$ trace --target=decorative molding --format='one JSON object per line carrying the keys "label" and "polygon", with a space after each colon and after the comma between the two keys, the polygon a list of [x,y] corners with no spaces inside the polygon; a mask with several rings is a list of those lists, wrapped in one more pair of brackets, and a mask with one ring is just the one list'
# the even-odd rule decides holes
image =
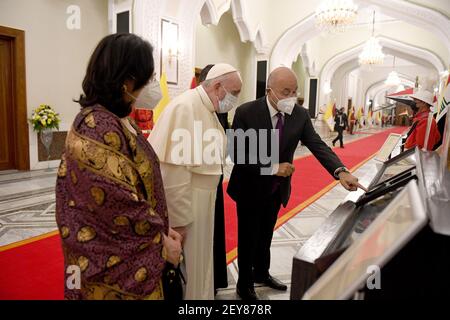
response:
{"label": "decorative molding", "polygon": [[450,52],[450,19],[445,15],[435,10],[406,1],[402,0],[391,0],[387,1],[383,0],[358,0],[362,3],[369,5],[374,5],[381,8],[391,16],[425,29],[438,36]]}
{"label": "decorative molding", "polygon": [[[404,53],[404,57],[408,56],[415,57],[421,60],[424,61],[423,65],[431,64],[437,72],[445,71],[445,66],[438,56],[432,52],[425,49],[414,46],[395,40],[384,37],[379,37],[380,43],[384,48]],[[326,81],[331,81],[337,70],[343,65],[358,58],[358,56],[364,45],[362,42],[361,44],[337,55],[330,59],[323,67],[320,77],[320,88],[322,88]],[[319,98],[319,105],[326,103],[324,94],[320,91]],[[414,61],[417,62],[417,59]]]}
{"label": "decorative molding", "polygon": [[242,43],[249,41],[253,43],[258,54],[267,54],[269,50],[266,38],[264,32],[260,23],[257,24],[256,28],[252,31],[248,22],[248,18],[245,7],[243,4],[243,0],[231,0],[231,6],[233,19],[238,29]]}
{"label": "decorative molding", "polygon": [[221,15],[218,15],[218,13],[214,4],[212,0],[205,0],[203,5],[200,11],[200,15],[201,19],[203,25],[208,25],[212,24],[213,25],[217,25],[219,22]]}
{"label": "decorative molding", "polygon": [[[365,92],[364,107],[365,112],[366,110],[366,102],[369,97],[372,97],[373,100],[377,100],[378,96],[383,93],[387,89],[392,87],[390,86],[386,86],[388,85],[384,84],[384,80],[382,80],[372,84]],[[400,75],[401,84],[403,85],[410,86],[414,86],[414,81],[412,81],[401,76]]]}
{"label": "decorative molding", "polygon": [[247,42],[249,41],[253,43],[258,54],[267,54],[269,50],[267,42],[261,24],[258,24],[254,30],[252,30],[248,22],[248,17],[245,10],[245,7],[242,0],[233,0],[225,2],[220,8],[217,8],[212,0],[203,0],[198,2],[203,4],[200,11],[201,20],[203,25],[216,25],[219,23],[221,16],[231,8],[232,12],[233,20],[237,28],[242,42]]}
{"label": "decorative molding", "polygon": [[[233,19],[239,32],[240,38],[242,42],[252,41],[259,57],[267,56],[269,52],[264,33],[260,25],[257,25],[254,30],[251,29],[245,9],[245,1],[241,0],[230,0],[224,3],[217,9],[212,0],[179,0],[179,5],[176,17],[165,16],[164,7],[159,0],[134,0],[137,2],[144,2],[141,5],[146,7],[146,14],[142,13],[141,23],[146,25],[141,29],[143,34],[148,35],[150,40],[158,40],[154,43],[155,49],[155,56],[156,70],[159,70],[161,33],[159,24],[162,17],[178,23],[180,32],[179,79],[178,85],[169,85],[169,93],[171,97],[177,96],[189,88],[194,73],[196,28],[199,16],[201,17],[202,24],[209,24],[216,25],[219,23],[221,16],[231,8]],[[150,7],[152,7],[156,10],[150,13]],[[156,26],[152,25],[153,22]]]}
{"label": "decorative molding", "polygon": [[[362,9],[375,5],[393,17],[428,30],[432,33],[437,35],[450,52],[450,20],[444,15],[434,10],[402,0],[359,0],[358,3]],[[311,15],[296,24],[285,32],[278,41],[273,50],[270,62],[270,70],[274,69],[278,66],[283,65],[290,66],[300,51],[304,43],[321,33],[316,27],[314,21],[314,15]]]}
{"label": "decorative molding", "polygon": [[310,15],[286,31],[276,43],[271,56],[269,67],[271,71],[280,66],[290,66],[296,59],[304,44],[309,40],[320,34],[320,31],[316,28],[314,15]]}
{"label": "decorative molding", "polygon": [[[386,88],[392,88],[392,86],[389,86],[384,83],[386,79],[383,79],[375,81],[370,85],[369,85],[365,91],[365,99],[367,102],[367,98],[371,97],[375,98],[380,92],[381,91]],[[412,79],[408,76],[403,75],[399,74],[399,76],[402,85],[405,85],[410,87],[414,87],[415,81],[414,83],[414,79]]]}
{"label": "decorative molding", "polygon": [[[333,73],[330,83],[333,90],[331,97],[335,98],[341,105],[346,103],[348,94],[346,91],[346,81],[342,81],[342,79],[347,79],[349,74],[353,71],[359,69],[359,64],[358,59],[357,57],[344,63]],[[404,60],[414,60],[416,64],[431,68],[433,67],[428,61],[410,56],[406,54],[402,54],[401,52],[389,49],[390,50],[385,49],[385,51],[390,51],[388,53],[399,57],[401,53]],[[358,106],[363,104],[364,100],[366,99],[363,92],[368,88],[366,84],[355,97],[354,102]],[[399,75],[405,79],[410,79],[414,85],[415,76],[409,74],[409,75],[399,72]],[[376,81],[386,80],[387,73],[386,75],[380,76]],[[326,95],[322,92],[323,97],[325,102],[328,102],[328,95]]]}

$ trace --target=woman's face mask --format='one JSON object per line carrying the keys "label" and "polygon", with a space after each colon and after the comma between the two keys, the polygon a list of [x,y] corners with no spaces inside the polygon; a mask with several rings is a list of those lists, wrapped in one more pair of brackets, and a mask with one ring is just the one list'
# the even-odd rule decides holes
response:
{"label": "woman's face mask", "polygon": [[297,98],[296,97],[292,97],[283,99],[279,99],[275,92],[271,89],[270,89],[277,99],[278,101],[276,105],[277,105],[277,107],[278,111],[291,115],[295,106],[297,102]]}
{"label": "woman's face mask", "polygon": [[152,110],[156,108],[163,96],[161,90],[160,86],[159,81],[153,80],[143,88],[140,93],[138,97],[136,97],[131,94],[127,92],[130,97],[134,99],[133,106],[136,108],[147,109]]}
{"label": "woman's face mask", "polygon": [[222,87],[226,93],[225,97],[221,100],[219,100],[219,108],[218,113],[226,113],[230,111],[237,106],[238,101],[238,97],[235,96],[230,93],[222,86]]}

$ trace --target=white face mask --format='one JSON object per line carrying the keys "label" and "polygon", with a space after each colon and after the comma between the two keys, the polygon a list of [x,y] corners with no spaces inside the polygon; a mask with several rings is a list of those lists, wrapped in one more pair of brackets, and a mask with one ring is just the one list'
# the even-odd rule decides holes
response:
{"label": "white face mask", "polygon": [[155,109],[162,98],[162,94],[160,86],[159,81],[153,80],[143,88],[141,92],[137,98],[127,92],[127,94],[135,100],[133,104],[136,108],[148,109],[151,110]]}
{"label": "white face mask", "polygon": [[230,93],[222,86],[222,87],[226,93],[226,94],[223,100],[219,100],[219,108],[218,113],[226,113],[230,111],[237,106],[238,101],[238,97],[235,96]]}
{"label": "white face mask", "polygon": [[273,90],[271,89],[273,93],[278,100],[277,106],[278,110],[278,111],[291,115],[295,106],[297,102],[297,98],[295,97],[288,98],[282,99],[280,100]]}

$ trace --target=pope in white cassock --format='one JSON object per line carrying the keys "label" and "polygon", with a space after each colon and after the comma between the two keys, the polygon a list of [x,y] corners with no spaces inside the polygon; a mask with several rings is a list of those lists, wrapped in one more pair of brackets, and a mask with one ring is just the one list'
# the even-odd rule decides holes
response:
{"label": "pope in white cassock", "polygon": [[161,114],[149,138],[150,142],[159,158],[168,208],[170,226],[183,236],[187,278],[186,293],[185,300],[214,300],[213,248],[214,216],[216,193],[226,153],[226,136],[215,112],[227,113],[236,106],[242,85],[241,77],[235,68],[227,64],[216,64],[209,72],[205,82],[201,86],[183,93],[172,101]]}

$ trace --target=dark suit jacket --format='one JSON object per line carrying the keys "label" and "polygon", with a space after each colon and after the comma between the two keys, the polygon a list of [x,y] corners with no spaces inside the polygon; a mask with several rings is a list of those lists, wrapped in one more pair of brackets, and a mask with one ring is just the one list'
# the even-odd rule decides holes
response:
{"label": "dark suit jacket", "polygon": [[[308,111],[304,108],[296,105],[291,115],[285,115],[284,127],[279,156],[279,163],[289,162],[293,163],[294,154],[300,140],[307,147],[333,177],[336,169],[344,166],[336,155],[322,140],[313,127]],[[247,161],[245,164],[235,164],[230,179],[227,191],[231,198],[236,202],[243,201],[249,202],[258,201],[262,197],[271,196],[273,189],[274,179],[279,179],[282,203],[286,208],[291,192],[291,178],[284,178],[267,175],[261,175],[261,168],[266,167],[270,167],[270,165],[264,165],[258,155],[256,164],[251,164]],[[272,130],[272,124],[265,96],[257,100],[247,103],[237,108],[232,127],[234,130],[241,129],[245,131],[249,129],[263,129]],[[235,142],[232,158],[236,163],[237,151]],[[248,155],[248,141],[247,141],[245,153]],[[270,150],[270,138],[268,142],[268,150]],[[258,147],[260,144],[258,135]]]}
{"label": "dark suit jacket", "polygon": [[228,118],[228,113],[216,113],[219,121],[222,126],[224,129],[225,130],[229,129]]}
{"label": "dark suit jacket", "polygon": [[[335,119],[335,124],[334,131],[342,130],[342,131],[346,129],[348,126],[348,118],[346,114],[344,112],[342,115],[336,114]],[[341,115],[342,117],[342,123],[343,125],[341,127],[339,119]]]}

